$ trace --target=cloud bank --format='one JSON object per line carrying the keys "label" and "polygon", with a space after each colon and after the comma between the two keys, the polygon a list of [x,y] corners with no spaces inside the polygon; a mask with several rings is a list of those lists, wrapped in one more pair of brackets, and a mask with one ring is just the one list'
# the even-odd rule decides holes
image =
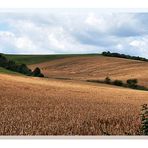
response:
{"label": "cloud bank", "polygon": [[0,52],[5,53],[28,54],[43,54],[80,53],[98,53],[108,50],[112,52],[118,52],[132,55],[141,56],[148,58],[148,22],[145,20],[148,20],[148,13],[124,13],[98,12],[93,10],[89,11],[77,11],[73,10],[69,11],[47,11],[43,13],[41,12],[32,12],[34,11],[28,13],[24,12],[0,12]]}

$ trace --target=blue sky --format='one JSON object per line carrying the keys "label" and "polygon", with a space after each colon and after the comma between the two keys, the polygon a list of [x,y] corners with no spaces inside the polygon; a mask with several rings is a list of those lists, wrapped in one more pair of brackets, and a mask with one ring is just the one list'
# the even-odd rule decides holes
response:
{"label": "blue sky", "polygon": [[9,12],[0,12],[0,52],[5,53],[30,54],[44,54],[77,53],[99,53],[108,50],[112,52],[117,52],[139,56],[148,58],[148,13],[138,13],[116,12],[102,12],[91,9],[91,10],[80,11],[72,9],[73,10],[62,11],[64,10],[54,11],[46,11],[42,12],[41,10],[37,11]]}

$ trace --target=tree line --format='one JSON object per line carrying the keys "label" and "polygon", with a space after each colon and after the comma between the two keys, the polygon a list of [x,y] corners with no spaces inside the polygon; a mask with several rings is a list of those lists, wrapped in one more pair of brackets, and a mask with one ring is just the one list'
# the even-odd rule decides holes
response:
{"label": "tree line", "polygon": [[45,76],[41,73],[41,71],[37,66],[32,72],[32,70],[28,68],[25,64],[16,64],[15,61],[7,59],[3,54],[0,54],[0,67],[2,67],[9,70],[16,72],[21,73],[28,76],[43,77]]}
{"label": "tree line", "polygon": [[111,80],[111,78],[107,77],[103,80],[86,80],[89,82],[103,83],[107,84],[114,85],[122,87],[131,88],[132,89],[143,90],[148,91],[148,88],[144,87],[145,86],[138,85],[138,80],[136,79],[128,79],[126,82],[126,83],[121,80],[116,80],[118,79],[114,80]]}
{"label": "tree line", "polygon": [[103,56],[116,57],[129,59],[136,60],[144,61],[148,61],[148,59],[142,57],[136,56],[132,56],[124,54],[116,53],[111,53],[110,51],[104,52],[106,51],[102,52],[102,54]]}

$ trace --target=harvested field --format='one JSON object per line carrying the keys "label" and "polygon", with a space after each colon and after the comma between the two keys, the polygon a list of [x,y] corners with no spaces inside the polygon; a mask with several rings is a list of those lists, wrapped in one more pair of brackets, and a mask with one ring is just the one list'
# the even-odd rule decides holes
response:
{"label": "harvested field", "polygon": [[[114,135],[125,135],[130,134],[134,135],[138,133],[139,127],[140,125],[139,116],[141,104],[148,103],[148,92],[122,88],[120,87],[110,86],[103,84],[97,84],[86,82],[77,81],[71,80],[61,80],[47,79],[18,76],[4,74],[0,74],[0,131],[0,135],[105,135],[109,134]],[[52,65],[48,67],[52,70]]]}
{"label": "harvested field", "polygon": [[35,68],[33,67],[39,66],[42,70],[45,75],[45,76],[53,78],[67,78],[80,80],[95,79],[103,79],[107,76],[108,76],[112,79],[117,79],[125,81],[131,78],[135,78],[139,80],[139,84],[148,87],[148,62],[145,62],[136,60],[132,60],[120,58],[110,57],[99,56],[95,55],[97,56],[91,56],[71,57],[63,59],[59,59],[52,61],[42,63],[29,66],[31,67],[29,68]]}

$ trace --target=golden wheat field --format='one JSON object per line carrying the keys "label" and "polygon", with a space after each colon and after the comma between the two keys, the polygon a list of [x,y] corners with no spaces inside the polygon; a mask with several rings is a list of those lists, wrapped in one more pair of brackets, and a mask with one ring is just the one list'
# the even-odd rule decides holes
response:
{"label": "golden wheat field", "polygon": [[128,89],[120,87],[112,86],[103,84],[99,84],[75,80],[61,80],[45,78],[38,78],[19,76],[3,74],[0,74],[0,135],[129,135],[127,134],[135,135],[139,133],[140,120],[139,117],[141,105],[148,102],[148,91],[143,91]]}
{"label": "golden wheat field", "polygon": [[131,78],[135,78],[139,80],[139,84],[148,87],[148,62],[119,58],[112,57],[108,57],[93,55],[95,56],[74,57],[59,59],[34,65],[30,65],[30,68],[35,68],[33,67],[39,66],[42,70],[45,75],[45,76],[49,77],[58,78],[66,78],[75,79],[79,80],[79,79],[83,80],[90,79],[103,79],[108,76],[112,79],[117,79],[125,81]]}

